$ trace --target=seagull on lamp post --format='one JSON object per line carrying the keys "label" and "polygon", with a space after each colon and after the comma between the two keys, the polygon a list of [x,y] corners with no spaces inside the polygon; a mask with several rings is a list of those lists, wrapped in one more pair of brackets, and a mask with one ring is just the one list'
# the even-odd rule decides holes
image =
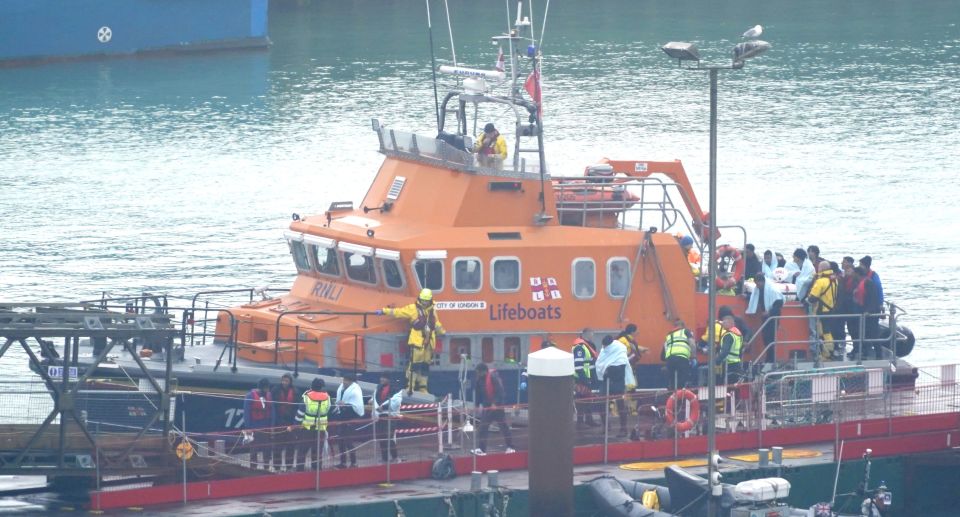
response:
{"label": "seagull on lamp post", "polygon": [[757,38],[762,34],[763,30],[762,26],[758,24],[744,32],[742,35],[742,38],[747,39]]}

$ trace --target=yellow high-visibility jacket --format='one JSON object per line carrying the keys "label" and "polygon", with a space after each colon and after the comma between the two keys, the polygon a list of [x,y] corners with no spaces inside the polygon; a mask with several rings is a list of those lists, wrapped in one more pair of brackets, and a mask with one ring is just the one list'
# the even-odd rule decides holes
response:
{"label": "yellow high-visibility jacket", "polygon": [[[492,151],[489,155],[498,157],[505,160],[507,156],[507,143],[502,135],[497,134],[496,141],[488,148]],[[482,133],[477,137],[474,152],[480,152],[485,143],[486,133]]]}
{"label": "yellow high-visibility jacket", "polygon": [[832,270],[828,270],[818,274],[815,280],[808,296],[808,301],[817,303],[817,314],[823,314],[831,312],[835,306],[837,291],[837,284],[836,280],[832,278]]}
{"label": "yellow high-visibility jacket", "polygon": [[436,342],[436,335],[445,333],[441,323],[436,314],[435,305],[425,309],[419,307],[416,302],[405,306],[397,308],[386,307],[382,309],[383,313],[392,317],[406,319],[411,325],[408,341],[409,346],[421,348],[425,345],[433,349]]}

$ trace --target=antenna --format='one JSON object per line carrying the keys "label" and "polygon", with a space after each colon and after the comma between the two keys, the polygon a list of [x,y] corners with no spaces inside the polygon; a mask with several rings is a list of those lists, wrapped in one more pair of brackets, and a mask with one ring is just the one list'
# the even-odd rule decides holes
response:
{"label": "antenna", "polygon": [[[535,46],[537,42],[535,31],[535,25],[533,22],[534,17],[533,14],[533,0],[528,0],[530,27],[530,36],[532,41]],[[518,17],[519,19],[519,12]]]}
{"label": "antenna", "polygon": [[450,18],[450,13],[448,4],[448,0],[444,0],[444,7],[445,7],[448,30],[451,46],[451,50],[453,62],[456,67],[457,63],[458,65],[455,51],[454,40],[452,32],[452,28]]}
{"label": "antenna", "polygon": [[436,64],[432,31],[432,25],[430,13],[429,0],[425,0],[427,14],[427,18],[429,39],[431,59],[431,66],[433,85],[433,89],[435,100],[435,111],[438,131],[440,130],[441,126],[436,74]]}
{"label": "antenna", "polygon": [[505,4],[507,25],[507,32],[509,47],[510,66],[511,84],[511,97],[515,98],[518,92],[516,85],[517,74],[513,44],[513,30],[511,26],[509,0],[504,0]]}
{"label": "antenna", "polygon": [[540,45],[542,48],[543,41],[545,34],[546,23],[548,15],[550,3],[550,0],[547,0],[546,2],[544,14],[543,21],[541,29]]}

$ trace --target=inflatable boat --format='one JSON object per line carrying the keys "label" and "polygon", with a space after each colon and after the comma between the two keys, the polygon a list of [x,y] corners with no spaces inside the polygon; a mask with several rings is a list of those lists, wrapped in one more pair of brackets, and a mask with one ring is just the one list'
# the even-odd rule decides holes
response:
{"label": "inflatable boat", "polygon": [[[601,477],[588,482],[590,493],[605,517],[707,517],[707,481],[676,466],[669,466],[664,471],[667,487],[635,481],[628,481],[608,476]],[[807,517],[810,511],[794,509],[780,502],[789,496],[790,482],[781,478],[765,478],[741,482],[737,485],[723,484],[719,504],[721,517],[733,517],[743,515],[763,515],[781,517]]]}

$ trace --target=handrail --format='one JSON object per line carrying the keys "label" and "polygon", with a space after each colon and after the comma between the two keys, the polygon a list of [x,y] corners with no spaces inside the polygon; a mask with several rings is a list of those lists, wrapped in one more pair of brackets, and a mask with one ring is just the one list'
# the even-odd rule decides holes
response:
{"label": "handrail", "polygon": [[[558,214],[574,212],[594,213],[619,212],[624,213],[624,222],[620,227],[626,227],[626,213],[639,213],[642,221],[642,213],[648,211],[661,213],[661,231],[665,232],[677,225],[677,219],[681,219],[687,233],[693,237],[702,251],[701,237],[695,226],[691,224],[685,212],[677,208],[668,189],[675,187],[687,207],[688,198],[681,184],[674,182],[666,182],[656,177],[601,178],[582,176],[551,177],[554,182],[553,188],[555,192],[574,191],[600,188],[619,187],[627,191],[628,187],[640,187],[641,198],[627,206],[627,200],[601,200],[586,202],[586,200],[577,203],[569,202],[572,206],[583,205],[575,208],[557,207]],[[647,200],[646,188],[662,191],[663,199],[656,201]],[[666,215],[669,213],[677,214],[669,224]],[[588,204],[597,208],[586,208]],[[585,218],[582,224],[586,224]]]}
{"label": "handrail", "polygon": [[716,227],[719,229],[737,229],[741,231],[743,236],[743,245],[738,249],[745,250],[746,243],[748,243],[747,232],[745,227],[741,225],[720,225]]}
{"label": "handrail", "polygon": [[[139,314],[145,314],[147,309],[146,301],[151,300],[154,304],[154,313],[164,313],[169,309],[168,298],[167,294],[163,294],[155,295],[150,293],[144,292],[138,295],[122,296],[112,296],[108,291],[103,291],[100,299],[90,300],[83,300],[77,303],[80,305],[99,305],[101,309],[105,309],[110,306],[108,302],[123,302],[123,309],[130,309],[129,302],[133,302],[133,309]],[[117,304],[115,307],[121,307]]]}
{"label": "handrail", "polygon": [[[219,311],[227,314],[229,318],[230,333],[229,333],[227,342],[224,346],[222,351],[215,364],[213,371],[216,372],[220,365],[224,354],[229,347],[231,350],[231,354],[228,358],[228,362],[232,361],[232,370],[235,374],[237,367],[236,363],[237,355],[236,345],[237,341],[236,337],[237,333],[238,325],[235,315],[228,309],[220,309]],[[185,342],[181,344],[181,349],[185,350]],[[214,333],[214,337],[216,337],[216,333]],[[194,337],[192,333],[190,337]]]}
{"label": "handrail", "polygon": [[[859,336],[855,341],[861,343],[879,343],[892,342],[891,353],[896,356],[896,339],[907,337],[895,325],[895,320],[892,321],[890,338],[865,338],[865,320],[869,317],[883,317],[885,313],[880,313],[852,313],[812,315],[787,315],[773,316],[766,318],[758,329],[756,329],[750,339],[744,344],[744,348],[748,348],[753,344],[754,340],[762,336],[762,330],[772,321],[806,319],[813,317],[819,319],[843,319],[856,318],[859,322]],[[750,364],[750,372],[758,363],[762,362],[768,350],[778,344],[793,344],[809,342],[809,339],[803,340],[781,341],[775,340],[765,346]],[[858,364],[862,363],[862,345],[856,349],[858,353]],[[847,343],[846,339],[842,340],[836,339],[832,341]]]}
{"label": "handrail", "polygon": [[[298,310],[290,311],[284,310],[279,313],[275,321],[275,336],[274,363],[279,365],[280,353],[279,348],[281,339],[280,336],[280,322],[282,318],[288,315],[329,315],[362,316],[362,329],[368,328],[367,317],[371,315],[377,315],[373,312],[317,310],[307,311],[309,310]],[[355,341],[354,367],[356,370],[356,348],[357,347],[356,336],[354,333]],[[295,325],[297,336],[299,339],[299,325]],[[297,344],[297,355],[299,355],[299,344]]]}
{"label": "handrail", "polygon": [[827,375],[834,372],[841,373],[854,373],[872,371],[882,371],[885,369],[879,368],[867,368],[862,365],[856,365],[852,366],[841,366],[825,367],[813,370],[793,370],[769,372],[762,375],[760,381],[761,386],[765,385],[771,376],[781,376],[779,381],[792,378],[809,377],[813,377]]}

